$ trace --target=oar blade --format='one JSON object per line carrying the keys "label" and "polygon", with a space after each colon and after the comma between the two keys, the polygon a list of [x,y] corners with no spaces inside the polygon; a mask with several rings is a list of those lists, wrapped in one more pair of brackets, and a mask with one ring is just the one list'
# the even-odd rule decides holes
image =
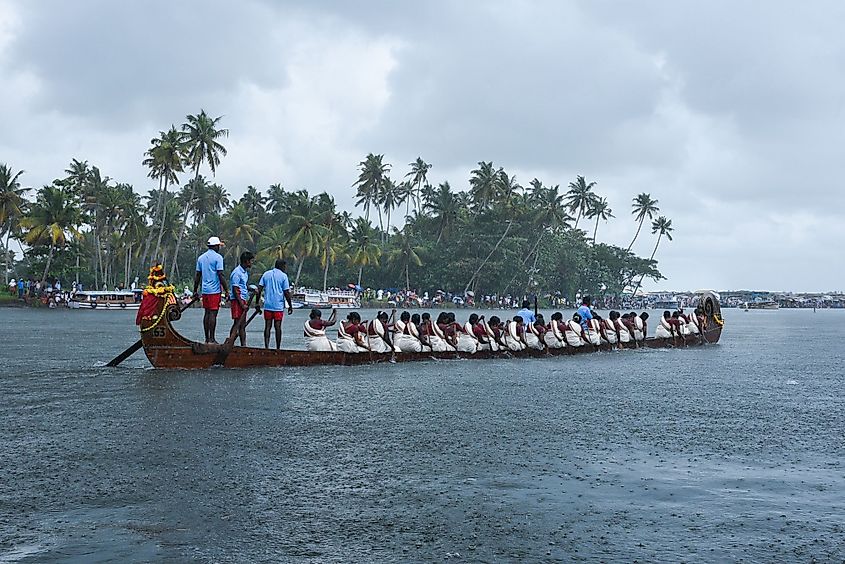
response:
{"label": "oar blade", "polygon": [[132,345],[119,355],[106,364],[107,367],[115,367],[117,366],[137,351],[142,347],[142,340],[139,339],[137,342]]}

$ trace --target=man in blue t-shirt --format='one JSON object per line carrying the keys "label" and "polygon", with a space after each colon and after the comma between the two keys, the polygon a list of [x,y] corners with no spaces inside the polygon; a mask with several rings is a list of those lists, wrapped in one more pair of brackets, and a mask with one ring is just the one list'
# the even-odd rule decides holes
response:
{"label": "man in blue t-shirt", "polygon": [[589,320],[592,320],[593,318],[591,311],[591,296],[585,296],[582,300],[582,305],[578,308],[577,312],[581,318],[580,323],[585,332],[590,329]]}
{"label": "man in blue t-shirt", "polygon": [[207,242],[208,250],[197,259],[196,270],[193,292],[196,295],[202,283],[202,304],[205,311],[203,321],[206,343],[215,343],[216,322],[222,293],[228,291],[223,271],[223,257],[218,253],[223,243],[218,237],[214,236],[209,238]]}
{"label": "man in blue t-shirt", "polygon": [[527,299],[522,302],[522,309],[518,310],[516,315],[522,317],[523,322],[526,326],[530,324],[534,324],[536,321],[536,316],[534,312],[530,309],[530,303]]}
{"label": "man in blue t-shirt", "polygon": [[260,279],[256,296],[256,310],[261,312],[260,299],[264,293],[264,317],[265,321],[264,336],[265,348],[269,348],[271,326],[275,327],[276,349],[280,349],[282,336],[282,323],[286,301],[288,305],[287,311],[289,315],[293,313],[289,279],[286,273],[286,261],[277,258],[274,268],[265,272]]}
{"label": "man in blue t-shirt", "polygon": [[236,329],[239,337],[241,346],[246,346],[246,327],[245,323],[240,323],[240,319],[246,312],[247,307],[248,291],[249,269],[251,268],[254,258],[253,252],[245,251],[240,255],[240,263],[232,272],[230,276],[230,284],[231,288],[230,299],[230,307],[233,324],[229,338],[233,340]]}

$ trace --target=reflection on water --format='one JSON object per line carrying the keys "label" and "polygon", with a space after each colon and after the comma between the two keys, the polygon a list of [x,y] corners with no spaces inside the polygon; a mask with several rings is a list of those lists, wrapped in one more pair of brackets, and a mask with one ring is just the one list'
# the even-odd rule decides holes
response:
{"label": "reflection on water", "polygon": [[[369,367],[186,371],[152,371],[141,352],[115,371],[101,366],[137,338],[130,313],[1,309],[0,316],[6,335],[0,356],[4,369],[0,418],[0,561],[183,560],[219,561],[562,560],[841,560],[845,545],[841,515],[845,513],[843,363],[843,311],[725,311],[727,327],[720,345],[701,349],[624,351],[544,360],[444,361]],[[303,311],[286,322],[285,346],[302,347]],[[178,326],[193,339],[201,336],[200,311],[192,309]],[[260,318],[249,327],[250,342],[261,343]]]}

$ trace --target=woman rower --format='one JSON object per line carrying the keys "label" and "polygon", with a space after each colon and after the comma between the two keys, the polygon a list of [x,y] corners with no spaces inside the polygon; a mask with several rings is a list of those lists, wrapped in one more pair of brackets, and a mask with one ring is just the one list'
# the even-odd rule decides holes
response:
{"label": "woman rower", "polygon": [[496,316],[492,316],[488,322],[483,315],[481,316],[479,321],[482,324],[488,339],[489,349],[490,350],[495,352],[505,348],[502,341],[501,320]]}
{"label": "woman rower", "polygon": [[472,314],[467,323],[462,326],[455,322],[451,323],[456,336],[456,349],[460,352],[464,352],[472,354],[478,351],[479,342],[474,333],[473,328],[474,327],[473,316],[477,322],[478,315]]}
{"label": "woman rower", "polygon": [[591,318],[587,320],[587,327],[585,332],[588,342],[598,347],[601,343],[601,338],[599,322],[599,317],[596,312],[591,310]]}
{"label": "woman rower", "polygon": [[395,333],[394,334],[394,350],[397,352],[421,352],[422,346],[419,338],[414,336],[412,329],[413,325],[411,321],[411,315],[407,310],[400,315],[400,319],[394,324]]}
{"label": "woman rower", "polygon": [[577,313],[574,313],[572,319],[565,324],[565,333],[564,333],[567,344],[572,347],[580,347],[584,345],[588,342],[587,338],[581,325],[581,316]]}
{"label": "woman rower", "polygon": [[659,339],[673,339],[675,336],[675,331],[671,319],[671,313],[668,311],[664,311],[659,323],[655,331],[655,337]]}
{"label": "woman rower", "polygon": [[338,350],[348,353],[353,353],[368,352],[369,350],[363,338],[366,331],[362,328],[360,315],[356,312],[352,312],[347,315],[347,320],[338,324],[338,334],[336,344]]}
{"label": "woman rower", "polygon": [[319,309],[315,308],[310,311],[309,319],[304,325],[304,335],[308,351],[329,352],[337,350],[337,345],[328,338],[326,334],[326,328],[334,325],[336,321],[336,310],[333,309],[329,318],[326,322],[321,319],[322,314]]}
{"label": "woman rower", "polygon": [[[429,316],[427,323],[427,336],[433,352],[453,352],[455,349],[447,342],[446,335],[441,326],[445,327],[446,323],[446,317],[444,313],[442,313],[438,316],[437,323],[433,323]],[[424,318],[429,314],[423,314]]]}
{"label": "woman rower", "polygon": [[367,328],[367,338],[370,351],[376,353],[389,353],[393,351],[393,346],[391,341],[389,332],[391,327],[389,324],[389,319],[386,312],[379,311],[376,317],[369,324]]}
{"label": "woman rower", "polygon": [[550,322],[544,335],[544,341],[547,347],[557,349],[564,348],[565,346],[563,320],[562,312],[555,312],[552,316]]}
{"label": "woman rower", "polygon": [[527,323],[524,327],[524,340],[526,347],[538,350],[545,350],[545,345],[543,335],[545,332],[545,324],[542,314],[537,314],[535,323]]}
{"label": "woman rower", "polygon": [[607,319],[602,319],[601,322],[602,327],[601,328],[603,339],[614,347],[618,346],[619,340],[618,330],[616,326],[616,321],[620,314],[616,311],[610,311]]}
{"label": "woman rower", "polygon": [[518,315],[512,318],[512,320],[507,323],[504,337],[504,341],[507,347],[511,351],[516,352],[524,350],[527,347],[524,339],[524,321],[522,317]]}

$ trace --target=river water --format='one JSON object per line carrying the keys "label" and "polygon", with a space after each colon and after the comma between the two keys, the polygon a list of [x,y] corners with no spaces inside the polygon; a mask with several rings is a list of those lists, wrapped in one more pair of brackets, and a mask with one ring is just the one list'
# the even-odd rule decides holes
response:
{"label": "river water", "polygon": [[[137,338],[132,313],[0,309],[3,344],[0,351],[0,562],[193,561],[211,562],[570,561],[841,561],[845,556],[845,311],[725,311],[726,329],[719,345],[683,350],[640,350],[538,360],[438,361],[372,367],[187,371],[151,370],[141,351],[118,370],[101,366]],[[178,324],[186,336],[200,336],[200,310],[190,310]],[[302,311],[286,322],[288,345],[301,344]],[[249,329],[252,344],[261,340],[258,320]]]}

